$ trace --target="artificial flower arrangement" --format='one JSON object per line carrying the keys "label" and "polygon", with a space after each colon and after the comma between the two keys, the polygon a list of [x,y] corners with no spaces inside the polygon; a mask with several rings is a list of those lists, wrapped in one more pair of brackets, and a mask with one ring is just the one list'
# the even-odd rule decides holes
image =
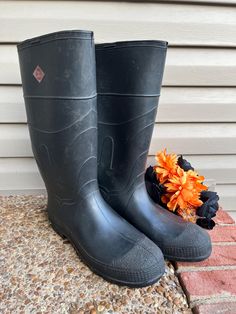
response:
{"label": "artificial flower arrangement", "polygon": [[184,220],[196,223],[202,227],[208,229],[213,229],[216,223],[211,219],[216,216],[216,213],[219,208],[219,198],[216,192],[209,191],[207,186],[203,184],[205,179],[204,176],[199,176],[190,163],[181,156],[177,156],[176,154],[167,154],[166,149],[157,153],[156,157],[157,165],[148,167],[146,171],[145,178],[146,187],[150,197],[157,203],[176,214],[182,217]]}

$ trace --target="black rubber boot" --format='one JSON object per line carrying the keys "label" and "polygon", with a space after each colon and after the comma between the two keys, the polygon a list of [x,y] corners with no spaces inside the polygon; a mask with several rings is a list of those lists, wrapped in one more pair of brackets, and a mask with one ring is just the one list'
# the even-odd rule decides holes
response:
{"label": "black rubber boot", "polygon": [[171,260],[186,261],[199,261],[208,257],[211,252],[211,243],[209,235],[197,225],[185,222],[179,217],[157,205],[151,200],[147,193],[144,180],[145,167],[155,120],[166,55],[167,43],[160,41],[131,41],[96,45],[97,82],[98,92],[98,133],[99,137],[98,174],[99,185],[105,200],[121,215],[137,228],[145,234],[160,247],[165,257]]}
{"label": "black rubber boot", "polygon": [[156,282],[164,272],[164,259],[160,250],[155,244],[116,213],[104,200],[100,194],[97,182],[97,111],[95,57],[95,52],[92,32],[86,31],[66,31],[46,35],[26,41],[18,45],[18,49],[27,116],[33,152],[48,192],[48,216],[53,228],[62,236],[70,240],[82,260],[96,273],[109,281],[119,284],[137,287],[145,286]]}

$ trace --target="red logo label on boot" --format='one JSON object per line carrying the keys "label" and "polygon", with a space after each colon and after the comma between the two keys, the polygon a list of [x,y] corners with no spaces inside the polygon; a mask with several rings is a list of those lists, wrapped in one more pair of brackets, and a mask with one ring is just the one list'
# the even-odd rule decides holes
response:
{"label": "red logo label on boot", "polygon": [[37,65],[33,73],[33,75],[38,82],[39,83],[42,81],[45,75],[45,74],[42,69],[41,69],[39,65]]}

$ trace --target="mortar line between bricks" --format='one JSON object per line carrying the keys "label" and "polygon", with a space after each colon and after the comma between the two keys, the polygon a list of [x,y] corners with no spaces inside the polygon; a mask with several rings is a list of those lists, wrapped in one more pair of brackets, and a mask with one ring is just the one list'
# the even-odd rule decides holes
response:
{"label": "mortar line between bricks", "polygon": [[236,226],[236,223],[230,223],[232,224],[226,223],[218,223],[217,222],[216,227],[219,226]]}
{"label": "mortar line between bricks", "polygon": [[[226,302],[228,303],[231,302],[235,302],[236,300],[236,296],[222,296],[218,295],[220,296],[210,297],[202,297],[194,300],[188,301],[190,308],[193,309],[193,307],[204,304],[205,306],[205,304],[209,305],[210,304],[214,304],[218,303],[218,304]],[[191,296],[190,297],[191,299]]]}
{"label": "mortar line between bricks", "polygon": [[231,246],[236,245],[236,242],[212,242],[212,245],[217,246]]}
{"label": "mortar line between bricks", "polygon": [[236,269],[236,265],[230,265],[226,266],[222,265],[223,266],[193,266],[179,267],[179,269],[175,272],[178,274],[184,272],[192,272],[205,271],[220,270],[232,270]]}

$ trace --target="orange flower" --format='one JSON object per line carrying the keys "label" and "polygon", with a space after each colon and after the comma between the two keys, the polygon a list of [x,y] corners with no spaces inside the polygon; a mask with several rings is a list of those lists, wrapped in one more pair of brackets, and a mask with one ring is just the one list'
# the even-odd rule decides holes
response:
{"label": "orange flower", "polygon": [[188,173],[190,180],[194,181],[194,183],[193,183],[197,191],[198,190],[200,193],[202,190],[206,190],[209,188],[201,183],[205,180],[205,177],[204,176],[200,176],[197,174],[198,173],[192,170],[189,170]]}
{"label": "orange flower", "polygon": [[175,154],[166,154],[166,149],[163,150],[165,151],[158,152],[156,156],[156,160],[157,160],[159,166],[154,166],[154,169],[157,174],[158,174],[158,178],[161,184],[162,184],[167,180],[173,176],[176,172],[177,168],[177,155]]}
{"label": "orange flower", "polygon": [[168,201],[167,206],[170,210],[174,211],[178,208],[182,209],[186,209],[190,207],[198,207],[202,205],[202,201],[199,199],[200,195],[200,191],[195,187],[195,182],[189,173],[190,172],[186,172],[178,166],[177,169],[176,173],[173,177],[169,179],[169,182],[164,184],[164,185],[167,189],[167,193],[171,193],[171,197],[169,199],[169,203]]}
{"label": "orange flower", "polygon": [[156,158],[158,164],[154,168],[157,175],[157,178],[162,185],[166,188],[166,192],[161,197],[162,203],[167,204],[167,208],[171,211],[175,212],[185,220],[193,222],[196,222],[197,217],[196,213],[196,209],[204,203],[200,199],[200,195],[201,191],[209,189],[203,184],[205,178],[203,176],[199,176],[198,173],[192,170],[184,171],[178,164],[178,158],[176,154],[167,154],[165,149],[162,151],[157,153]]}

